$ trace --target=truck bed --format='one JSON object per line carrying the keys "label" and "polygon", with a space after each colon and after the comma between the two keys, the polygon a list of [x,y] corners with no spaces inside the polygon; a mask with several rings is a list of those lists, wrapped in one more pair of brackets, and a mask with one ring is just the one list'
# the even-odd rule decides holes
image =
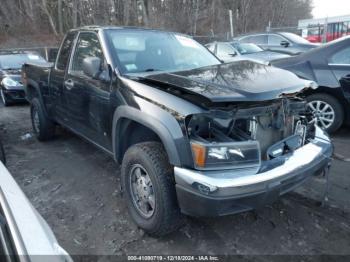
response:
{"label": "truck bed", "polygon": [[49,62],[45,63],[39,62],[41,63],[25,63],[22,67],[22,74],[24,79],[22,80],[28,83],[24,85],[24,88],[27,99],[31,97],[33,90],[30,88],[39,89],[40,89],[40,93],[42,94],[43,98],[48,97],[49,93],[49,77],[54,64]]}

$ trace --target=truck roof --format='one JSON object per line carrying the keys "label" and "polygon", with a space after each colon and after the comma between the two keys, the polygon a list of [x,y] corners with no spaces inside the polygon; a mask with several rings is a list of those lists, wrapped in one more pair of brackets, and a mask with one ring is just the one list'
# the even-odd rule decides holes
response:
{"label": "truck roof", "polygon": [[135,30],[146,31],[163,32],[174,33],[178,34],[185,35],[185,34],[177,32],[173,32],[160,29],[153,29],[140,27],[132,26],[110,26],[88,25],[89,26],[84,26],[77,28],[69,30],[69,32],[80,31],[97,31],[113,29],[118,30],[131,30],[129,29]]}

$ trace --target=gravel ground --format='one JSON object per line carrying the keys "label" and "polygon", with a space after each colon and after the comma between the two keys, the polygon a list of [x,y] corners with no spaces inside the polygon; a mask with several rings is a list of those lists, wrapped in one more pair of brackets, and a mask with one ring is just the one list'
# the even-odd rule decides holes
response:
{"label": "gravel ground", "polygon": [[186,225],[178,231],[166,237],[158,239],[147,236],[132,223],[128,214],[119,189],[120,182],[119,177],[120,168],[110,157],[83,140],[67,131],[60,129],[55,140],[42,144],[32,137],[28,105],[22,105],[5,108],[0,105],[0,131],[7,155],[8,168],[30,200],[51,227],[61,245],[72,255],[86,254],[99,255],[121,255],[150,254],[154,255],[197,254],[220,255],[238,254],[259,255],[263,254],[274,255],[317,255],[321,254],[338,255],[350,255],[350,173],[350,129],[343,129],[333,137],[336,148],[336,153],[330,176],[330,191],[329,200],[325,206],[320,205],[325,185],[325,179],[314,179],[306,184],[296,192],[290,193],[277,202],[260,210],[237,215],[215,218],[189,218]]}

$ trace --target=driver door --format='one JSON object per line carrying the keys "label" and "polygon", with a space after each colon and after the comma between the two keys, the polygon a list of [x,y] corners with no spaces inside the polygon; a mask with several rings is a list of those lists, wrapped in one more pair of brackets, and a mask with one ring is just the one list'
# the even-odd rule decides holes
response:
{"label": "driver door", "polygon": [[[273,51],[284,53],[288,53],[290,50],[289,51],[285,49],[290,49],[290,48],[292,45],[288,40],[278,35],[274,34],[269,34],[268,37],[268,50]],[[284,45],[284,43],[288,43],[288,45]]]}
{"label": "driver door", "polygon": [[[81,32],[79,35],[64,83],[65,87],[65,96],[70,113],[69,126],[75,131],[81,135],[103,147],[109,149],[111,143],[109,140],[110,131],[106,123],[108,122],[107,117],[109,111],[110,91],[110,84],[107,67],[102,49],[98,36],[95,32]],[[83,70],[83,60],[88,57],[98,57],[101,61],[101,72],[98,77],[94,78],[85,74]]]}

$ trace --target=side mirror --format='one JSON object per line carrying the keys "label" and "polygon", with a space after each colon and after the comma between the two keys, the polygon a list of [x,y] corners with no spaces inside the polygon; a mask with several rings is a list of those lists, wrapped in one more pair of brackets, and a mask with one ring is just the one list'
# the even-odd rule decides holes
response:
{"label": "side mirror", "polygon": [[283,40],[284,41],[281,41],[280,45],[286,47],[287,47],[291,44],[287,41]]}
{"label": "side mirror", "polygon": [[97,57],[87,57],[83,59],[83,61],[82,66],[84,74],[88,76],[93,78],[97,78],[101,72],[101,59]]}

